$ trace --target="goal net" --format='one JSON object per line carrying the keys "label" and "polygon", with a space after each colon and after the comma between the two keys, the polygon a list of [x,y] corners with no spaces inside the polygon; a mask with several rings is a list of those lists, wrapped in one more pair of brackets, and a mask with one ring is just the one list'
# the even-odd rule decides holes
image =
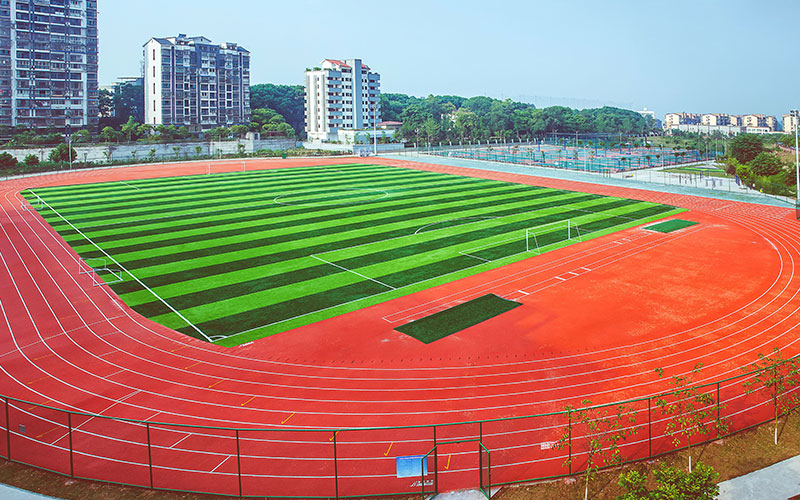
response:
{"label": "goal net", "polygon": [[565,241],[582,241],[580,230],[577,224],[568,219],[526,229],[526,251],[534,253],[538,255],[542,253],[543,249],[551,245]]}

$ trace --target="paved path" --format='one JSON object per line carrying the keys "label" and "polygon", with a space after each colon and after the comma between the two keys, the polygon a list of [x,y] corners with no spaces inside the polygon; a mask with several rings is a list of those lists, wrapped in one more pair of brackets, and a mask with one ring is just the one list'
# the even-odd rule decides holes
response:
{"label": "paved path", "polygon": [[0,484],[0,499],[5,500],[59,500],[57,498],[42,495],[3,484]]}
{"label": "paved path", "polygon": [[766,468],[720,483],[720,491],[719,500],[787,500],[800,494],[800,456],[796,456]]}

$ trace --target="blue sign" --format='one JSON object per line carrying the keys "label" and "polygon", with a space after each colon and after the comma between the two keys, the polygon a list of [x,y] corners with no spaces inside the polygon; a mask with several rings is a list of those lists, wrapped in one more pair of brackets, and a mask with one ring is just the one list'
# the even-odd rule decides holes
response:
{"label": "blue sign", "polygon": [[421,470],[423,475],[428,475],[427,462],[424,455],[417,455],[415,456],[406,456],[396,457],[396,478],[421,477]]}

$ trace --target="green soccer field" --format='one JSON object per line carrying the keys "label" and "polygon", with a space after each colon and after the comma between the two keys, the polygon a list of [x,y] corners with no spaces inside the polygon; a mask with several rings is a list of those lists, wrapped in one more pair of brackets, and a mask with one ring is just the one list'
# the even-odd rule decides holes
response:
{"label": "green soccer field", "polygon": [[[352,164],[100,183],[36,189],[22,193],[55,230],[94,268],[118,269],[122,280],[110,285],[129,306],[148,318],[186,334],[225,346],[237,345],[531,257],[543,252],[678,213],[674,207],[625,199],[395,167]],[[115,276],[103,270],[97,276],[111,282]]]}

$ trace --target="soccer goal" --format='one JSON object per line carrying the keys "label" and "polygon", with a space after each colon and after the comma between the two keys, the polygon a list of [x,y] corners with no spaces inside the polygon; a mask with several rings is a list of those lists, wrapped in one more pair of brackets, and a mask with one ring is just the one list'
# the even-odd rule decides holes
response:
{"label": "soccer goal", "polygon": [[36,195],[36,199],[29,202],[23,201],[21,203],[21,209],[25,211],[37,211],[44,208],[43,200]]}
{"label": "soccer goal", "polygon": [[542,253],[542,249],[550,245],[564,241],[582,241],[580,230],[577,224],[568,219],[538,226],[532,228],[526,229],[526,251],[535,253],[538,255]]}
{"label": "soccer goal", "polygon": [[[116,283],[123,281],[122,272],[118,269],[109,268],[106,258],[92,258],[85,261],[78,261],[78,269],[79,275],[87,274],[91,276],[92,282],[92,286],[99,286]],[[104,273],[106,277],[101,277],[99,273]]]}

